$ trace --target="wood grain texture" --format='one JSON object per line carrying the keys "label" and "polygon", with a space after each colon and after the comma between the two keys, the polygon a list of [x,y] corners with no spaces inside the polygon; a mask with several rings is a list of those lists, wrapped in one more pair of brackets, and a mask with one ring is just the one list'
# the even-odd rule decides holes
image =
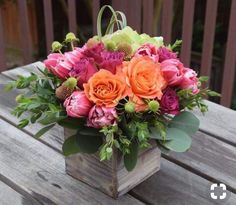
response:
{"label": "wood grain texture", "polygon": [[3,205],[40,205],[41,203],[32,200],[22,195],[14,190],[6,184],[1,181],[0,182],[0,204]]}
{"label": "wood grain texture", "polygon": [[[222,205],[222,203],[211,200],[209,193],[211,182],[198,176],[183,168],[175,164],[164,159],[162,159],[161,164],[161,170],[131,191],[131,194],[141,199],[148,204],[159,205],[218,205]],[[231,195],[229,200],[223,204],[231,205],[235,205],[236,195],[228,191],[227,193]]]}
{"label": "wood grain texture", "polygon": [[236,151],[235,147],[223,142],[216,139],[201,132],[197,132],[192,138],[193,142],[192,141],[192,146],[188,152],[184,153],[176,153],[172,152],[169,157],[173,159],[175,163],[180,164],[185,167],[207,178],[211,179],[215,179],[224,183],[232,190],[236,193]]}
{"label": "wood grain texture", "polygon": [[220,139],[236,146],[236,122],[235,124],[236,118],[236,111],[230,109],[217,104],[206,100],[205,102],[208,106],[209,108],[209,112],[208,112],[204,115],[198,111],[194,111],[194,113],[200,120],[200,130],[203,130],[202,131],[210,134],[214,137],[216,137]]}
{"label": "wood grain texture", "polygon": [[83,204],[128,204],[126,205],[135,204],[143,204],[127,194],[117,200],[114,200],[104,194],[77,180],[76,180],[65,174],[65,170],[64,157],[60,154],[47,146],[36,140],[4,121],[0,119],[0,174],[17,184],[23,190],[31,195],[43,204],[58,205],[63,205],[68,204],[72,205]]}
{"label": "wood grain texture", "polygon": [[[122,153],[115,149],[113,150],[113,154],[111,160],[107,161],[100,161],[99,153],[91,155],[85,154],[77,154],[69,156],[65,158],[66,162],[66,170],[68,174],[92,186],[97,188],[103,192],[115,198],[122,195],[126,193],[134,187],[152,175],[160,169],[160,162],[161,154],[159,149],[155,146],[152,147],[140,152],[139,154],[138,161],[135,168],[130,172],[127,171],[124,165]],[[74,131],[69,129],[65,129],[65,139],[73,135],[74,135]]]}
{"label": "wood grain texture", "polygon": [[6,63],[5,48],[5,41],[3,29],[3,25],[2,12],[2,8],[0,8],[0,46],[1,44],[0,49],[0,72],[5,70],[6,68]]}

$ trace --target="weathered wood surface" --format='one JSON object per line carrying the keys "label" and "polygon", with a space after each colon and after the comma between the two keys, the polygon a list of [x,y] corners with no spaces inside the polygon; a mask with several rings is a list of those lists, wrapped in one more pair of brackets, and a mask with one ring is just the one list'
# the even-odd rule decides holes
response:
{"label": "weathered wood surface", "polygon": [[[181,199],[188,197],[186,196],[191,196],[184,204],[194,204],[194,199],[196,199],[195,204],[212,204],[212,201],[204,195],[202,189],[209,181],[220,181],[224,182],[229,186],[230,190],[236,193],[236,184],[235,180],[236,176],[235,172],[236,164],[235,135],[236,137],[236,123],[234,123],[236,118],[235,111],[231,110],[207,101],[210,112],[203,116],[199,113],[197,114],[201,122],[200,129],[204,132],[198,132],[193,138],[193,144],[192,148],[189,152],[181,154],[174,153],[169,156],[163,156],[167,159],[162,159],[163,164],[160,173],[156,174],[150,179],[143,183],[131,192],[132,195],[150,204],[173,204],[175,196],[179,201],[174,204],[183,204]],[[0,117],[16,126],[17,120],[9,114],[9,110],[11,110],[14,105],[15,91],[14,92],[5,94],[0,93]],[[63,131],[57,127],[42,138],[42,142],[46,144],[60,152],[63,139]],[[17,74],[26,75],[32,70],[32,65],[26,67],[20,68],[3,73],[8,78],[1,76],[0,79],[0,85],[8,79],[15,79]],[[33,126],[23,130],[28,134],[33,135],[40,128],[37,126]],[[185,189],[179,185],[186,183],[193,188]],[[234,204],[232,200],[236,201],[232,193],[231,199],[225,204]],[[180,175],[179,172],[184,173],[192,180],[186,180],[185,175]],[[195,180],[199,182],[194,187]],[[178,193],[173,197],[173,192]],[[156,190],[155,194],[152,190]],[[169,160],[175,163],[168,162]]]}
{"label": "weathered wood surface", "polygon": [[127,194],[116,201],[97,190],[93,189],[89,186],[65,174],[64,157],[60,154],[37,140],[30,137],[26,134],[8,123],[0,119],[0,176],[2,175],[12,181],[25,192],[31,195],[43,204],[53,205],[78,204],[105,204],[128,204],[126,205],[135,204],[143,204]]}
{"label": "weathered wood surface", "polygon": [[[30,199],[27,197],[17,192],[10,187],[6,184],[0,181],[0,204],[3,205],[38,205],[42,204],[36,201],[37,200]],[[1,176],[0,178],[1,180]]]}
{"label": "weathered wood surface", "polygon": [[[211,182],[201,177],[196,175],[189,171],[167,160],[162,159],[161,163],[161,167],[160,171],[132,190],[130,193],[143,198],[141,199],[148,204],[159,205],[218,205],[216,204],[222,205],[222,203],[217,203],[216,201],[210,200],[209,195]],[[228,192],[231,196],[229,200],[223,205],[235,205],[236,195]]]}
{"label": "weathered wood surface", "polygon": [[[153,146],[144,150],[140,151],[137,163],[135,168],[130,172],[127,171],[124,165],[122,153],[115,148],[113,152],[112,158],[108,161],[100,161],[99,152],[92,155],[77,153],[79,154],[72,155],[65,158],[66,162],[66,172],[73,177],[78,179],[92,186],[97,188],[103,192],[114,198],[121,196],[126,193],[134,187],[158,171],[160,168],[161,152],[153,142]],[[65,129],[65,139],[66,139],[75,134],[73,130]]]}

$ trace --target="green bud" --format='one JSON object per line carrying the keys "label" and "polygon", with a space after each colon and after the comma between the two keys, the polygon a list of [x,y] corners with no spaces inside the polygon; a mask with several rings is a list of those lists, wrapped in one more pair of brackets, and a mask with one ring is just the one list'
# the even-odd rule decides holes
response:
{"label": "green bud", "polygon": [[208,107],[206,106],[202,106],[204,107],[200,107],[202,108],[200,109],[202,113],[204,113],[208,111]]}
{"label": "green bud", "polygon": [[116,46],[114,42],[110,40],[106,41],[105,44],[107,49],[112,51],[115,50]]}
{"label": "green bud", "polygon": [[148,104],[149,110],[153,112],[154,112],[158,111],[160,106],[159,102],[155,100],[151,100]]}
{"label": "green bud", "polygon": [[113,151],[111,147],[107,147],[106,150],[107,153],[112,153],[112,151]]}
{"label": "green bud", "polygon": [[21,94],[17,96],[16,95],[15,101],[18,103],[22,102],[20,101],[25,97]]}
{"label": "green bud", "polygon": [[127,102],[125,105],[125,111],[129,113],[131,113],[135,112],[135,104],[132,102]]}
{"label": "green bud", "polygon": [[64,83],[65,86],[71,89],[74,89],[76,87],[77,83],[77,79],[73,77],[71,77],[67,79]]}
{"label": "green bud", "polygon": [[66,35],[66,37],[65,41],[68,43],[75,41],[79,41],[78,40],[75,35],[74,33],[70,32]]}
{"label": "green bud", "polygon": [[55,40],[52,44],[52,49],[53,53],[55,51],[60,51],[61,50],[63,46],[60,42],[56,41]]}

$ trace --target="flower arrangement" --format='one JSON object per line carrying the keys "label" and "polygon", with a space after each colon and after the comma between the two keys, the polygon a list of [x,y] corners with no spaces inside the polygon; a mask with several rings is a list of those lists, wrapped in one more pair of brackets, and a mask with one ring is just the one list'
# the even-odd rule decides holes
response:
{"label": "flower arrangement", "polygon": [[[52,52],[44,62],[45,66],[44,70],[39,69],[38,74],[33,73],[26,77],[21,76],[15,81],[8,85],[5,90],[9,90],[13,88],[24,89],[24,93],[16,97],[17,106],[12,113],[18,117],[27,111],[30,115],[20,120],[19,127],[23,128],[30,123],[40,123],[45,126],[34,136],[38,138],[57,124],[75,130],[76,134],[68,138],[63,145],[63,152],[66,156],[80,152],[90,154],[100,152],[100,160],[109,160],[115,148],[123,154],[125,167],[129,172],[134,168],[138,157],[138,151],[151,146],[151,141],[155,142],[162,152],[166,153],[170,151],[183,152],[187,151],[191,145],[191,136],[199,129],[199,121],[189,110],[198,107],[203,113],[207,111],[207,107],[204,103],[203,98],[209,95],[214,96],[219,94],[201,87],[203,82],[207,81],[207,77],[197,77],[197,73],[193,70],[184,66],[178,57],[178,50],[181,44],[178,40],[172,45],[165,45],[162,37],[151,37],[146,34],[139,34],[131,28],[127,26],[124,14],[120,12],[115,12],[110,6],[104,6],[98,16],[98,35],[91,38],[81,47],[74,46],[78,40],[73,33],[67,33],[64,43],[52,42]],[[112,12],[112,17],[104,36],[101,31],[101,19],[103,11],[108,7]],[[119,30],[114,31],[115,24]],[[121,20],[117,19],[120,15]]]}

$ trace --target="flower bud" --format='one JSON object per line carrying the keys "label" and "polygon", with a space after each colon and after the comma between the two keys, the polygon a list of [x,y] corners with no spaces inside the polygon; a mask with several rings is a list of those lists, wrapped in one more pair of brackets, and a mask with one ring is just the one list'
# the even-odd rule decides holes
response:
{"label": "flower bud", "polygon": [[71,89],[66,86],[63,84],[61,86],[56,89],[56,93],[55,93],[57,98],[61,100],[65,100],[67,98],[73,93],[74,89]]}
{"label": "flower bud", "polygon": [[67,79],[63,84],[70,89],[74,89],[76,87],[77,83],[77,79],[73,77],[71,77]]}
{"label": "flower bud", "polygon": [[90,38],[87,42],[86,44],[88,48],[92,48],[93,47],[100,42],[95,38]]}
{"label": "flower bud", "polygon": [[125,57],[128,57],[132,55],[132,48],[130,44],[126,43],[122,42],[124,43],[119,43],[117,49],[118,51],[123,52],[125,53]]}
{"label": "flower bud", "polygon": [[160,106],[159,102],[155,100],[151,100],[148,104],[149,110],[153,112],[157,112],[158,111]]}
{"label": "flower bud", "polygon": [[65,41],[68,43],[75,41],[79,41],[78,40],[75,35],[74,33],[70,32],[66,35],[66,37]]}
{"label": "flower bud", "polygon": [[55,40],[52,44],[52,50],[53,52],[58,51],[60,51],[61,50],[63,46],[60,42],[56,41]]}
{"label": "flower bud", "polygon": [[21,94],[17,96],[16,95],[15,101],[18,103],[22,102],[20,101],[25,97]]}
{"label": "flower bud", "polygon": [[127,102],[125,105],[125,111],[129,113],[131,113],[135,112],[135,104],[132,102]]}
{"label": "flower bud", "polygon": [[107,49],[111,51],[115,50],[116,46],[114,42],[110,40],[109,40],[107,41],[106,41],[105,45]]}

